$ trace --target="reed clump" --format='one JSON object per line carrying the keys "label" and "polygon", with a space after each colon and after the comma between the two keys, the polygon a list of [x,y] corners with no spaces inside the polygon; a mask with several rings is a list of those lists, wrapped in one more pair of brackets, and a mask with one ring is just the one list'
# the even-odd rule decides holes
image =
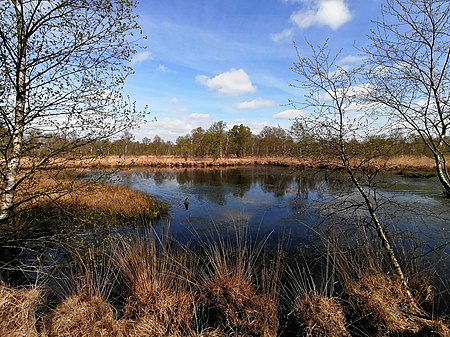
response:
{"label": "reed clump", "polygon": [[347,304],[345,309],[348,322],[349,330],[352,334],[363,333],[368,335],[381,336],[395,336],[399,335],[416,336],[447,336],[448,325],[425,310],[426,306],[432,306],[433,294],[430,279],[426,281],[417,275],[417,270],[414,275],[410,270],[406,270],[409,277],[407,286],[390,270],[386,261],[387,257],[382,253],[382,249],[374,241],[368,240],[366,236],[362,241],[358,239],[351,243],[335,242],[334,257],[337,272],[342,289],[341,297]]}
{"label": "reed clump", "polygon": [[132,336],[163,336],[167,335],[174,336],[186,335],[190,330],[191,322],[194,316],[194,301],[193,294],[189,290],[190,271],[184,263],[186,259],[177,258],[176,254],[170,252],[168,247],[157,243],[153,233],[147,232],[144,236],[130,241],[125,239],[121,240],[120,245],[113,256],[124,280],[126,297],[124,309],[124,318],[135,321]]}
{"label": "reed clump", "polygon": [[371,274],[362,276],[359,280],[346,282],[345,288],[350,300],[358,311],[367,317],[367,322],[379,333],[417,333],[422,329],[422,325],[414,318],[422,314],[415,309],[409,306],[409,298],[401,282],[394,277],[381,273],[377,274]]}
{"label": "reed clump", "polygon": [[46,322],[43,336],[52,337],[66,336],[79,337],[87,336],[100,337],[108,337],[123,336],[123,330],[121,322],[116,319],[113,306],[99,296],[92,295],[88,296],[72,295],[61,302],[57,307],[45,320]]}
{"label": "reed clump", "polygon": [[18,289],[12,288],[0,283],[0,336],[21,337],[25,336],[30,337],[37,337],[38,333],[36,327],[36,311],[41,299],[41,294],[39,290],[35,288],[27,289]]}
{"label": "reed clump", "polygon": [[[46,196],[42,196],[28,203],[24,204],[15,218],[14,223],[15,228],[21,228],[27,239],[33,239],[34,237],[58,235],[63,237],[58,239],[70,239],[71,233],[79,228],[89,227],[95,228],[98,235],[106,234],[111,227],[127,224],[142,224],[166,215],[169,209],[169,205],[146,194],[123,185],[109,185],[101,183],[87,183],[75,181],[71,183],[71,187],[66,186],[59,191]],[[56,182],[43,181],[40,188],[46,188],[51,190]],[[2,233],[0,233],[0,239],[2,239]],[[65,184],[64,180],[61,184]]]}
{"label": "reed clump", "polygon": [[[353,336],[450,336],[449,324],[433,317],[420,308],[411,306],[402,284],[390,273],[383,271],[383,262],[371,247],[361,246],[354,250],[341,246],[339,251],[336,247],[313,263],[307,260],[295,270],[285,264],[281,250],[276,252],[269,259],[266,253],[264,240],[256,244],[248,236],[239,234],[232,240],[215,237],[204,243],[202,249],[194,252],[172,240],[160,237],[152,230],[139,228],[139,233],[120,236],[108,244],[109,250],[102,246],[103,260],[98,260],[98,254],[91,252],[87,259],[73,259],[78,265],[72,268],[73,272],[59,274],[60,289],[55,289],[55,282],[47,287],[47,295],[53,293],[52,305],[45,305],[39,289],[15,289],[0,284],[0,336],[54,337],[58,336],[141,337],[147,336],[200,337],[250,336],[254,337],[295,336],[323,337],[328,336],[346,337]],[[428,304],[430,294],[426,293],[427,283],[422,280],[412,288],[413,294]],[[316,277],[315,271],[321,267],[323,274]],[[286,274],[282,274],[282,265],[286,267]],[[40,315],[35,314],[39,304]]]}
{"label": "reed clump", "polygon": [[252,283],[241,275],[223,274],[217,275],[204,284],[198,301],[200,306],[207,316],[207,319],[213,327],[217,327],[222,331],[228,333],[244,334],[251,336],[276,336],[278,327],[278,303],[265,294],[258,293]]}
{"label": "reed clump", "polygon": [[279,298],[279,286],[281,271],[281,263],[279,256],[270,262],[264,261],[263,250],[264,240],[261,244],[252,245],[245,230],[235,228],[236,232],[235,242],[231,243],[222,238],[208,243],[204,246],[207,263],[200,281],[200,292],[197,300],[199,308],[209,326],[225,333],[230,334],[267,337],[277,335],[279,324],[278,314]]}
{"label": "reed clump", "polygon": [[294,317],[303,328],[307,337],[324,337],[328,336],[343,337],[349,337],[350,335],[346,327],[346,323],[344,311],[341,305],[336,298],[332,298],[318,294],[307,294],[295,300],[293,312]]}
{"label": "reed clump", "polygon": [[155,219],[167,212],[168,206],[156,200],[150,196],[142,192],[130,189],[129,187],[122,185],[118,185],[96,184],[86,191],[75,191],[58,201],[64,208],[74,210],[79,210],[86,214],[96,214],[101,218],[110,219],[107,221],[113,221],[119,223],[125,220]]}

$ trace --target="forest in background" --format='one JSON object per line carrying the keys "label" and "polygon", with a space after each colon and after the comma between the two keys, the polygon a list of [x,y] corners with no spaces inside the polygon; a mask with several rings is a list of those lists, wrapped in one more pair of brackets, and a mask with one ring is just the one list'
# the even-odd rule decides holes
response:
{"label": "forest in background", "polygon": [[[266,126],[257,134],[253,133],[249,127],[241,124],[228,129],[225,122],[215,122],[207,129],[200,127],[195,128],[188,134],[177,137],[175,142],[162,139],[159,135],[145,137],[141,140],[135,140],[133,134],[129,131],[125,131],[115,140],[107,140],[96,141],[80,146],[69,146],[68,143],[74,143],[78,141],[75,137],[56,135],[52,136],[35,134],[28,136],[34,138],[29,143],[33,149],[29,155],[33,157],[42,157],[60,147],[70,147],[74,150],[62,154],[68,158],[81,158],[85,156],[126,156],[130,155],[139,156],[145,155],[154,156],[175,156],[187,158],[202,158],[287,157],[315,156],[320,157],[328,153],[332,139],[325,141],[313,138],[303,131],[298,122],[294,121],[291,129],[285,129],[278,126]],[[423,143],[422,139],[417,135],[412,134],[406,136],[393,132],[389,134],[380,134],[358,139],[348,140],[347,144],[352,151],[364,154],[371,151],[381,151],[386,156],[431,156],[431,153]],[[7,136],[2,141],[7,142]]]}

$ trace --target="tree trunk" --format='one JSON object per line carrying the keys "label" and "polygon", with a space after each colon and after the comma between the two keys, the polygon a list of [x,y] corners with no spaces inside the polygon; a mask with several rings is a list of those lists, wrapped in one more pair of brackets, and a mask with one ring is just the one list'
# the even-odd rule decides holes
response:
{"label": "tree trunk", "polygon": [[12,146],[11,153],[7,161],[5,179],[3,183],[4,188],[1,202],[0,213],[0,222],[8,221],[14,207],[14,199],[16,192],[17,176],[19,172],[23,140],[25,119],[26,91],[26,61],[27,43],[25,22],[23,17],[22,4],[22,0],[16,0],[14,3],[16,15],[17,31],[17,43],[18,61],[16,67],[15,85],[16,91],[16,98],[14,116],[14,123],[12,129]]}
{"label": "tree trunk", "polygon": [[378,217],[374,207],[368,195],[361,185],[350,167],[344,163],[347,171],[354,185],[357,189],[360,194],[363,198],[373,223],[374,223],[377,234],[380,240],[385,251],[389,257],[390,263],[396,275],[400,281],[408,297],[410,304],[413,308],[417,308],[416,302],[411,292],[406,278],[396,256],[393,248],[390,243],[388,236]]}
{"label": "tree trunk", "polygon": [[[379,238],[385,251],[389,258],[390,264],[395,274],[400,281],[408,297],[409,303],[413,308],[417,308],[416,302],[410,290],[407,280],[405,276],[391,244],[386,231],[378,217],[373,204],[368,193],[364,190],[350,165],[350,161],[347,156],[344,144],[344,138],[341,132],[339,140],[339,145],[340,159],[352,182],[364,200],[366,206],[376,230],[378,238]],[[342,131],[343,120],[341,112],[340,126]]]}
{"label": "tree trunk", "polygon": [[446,163],[445,159],[442,154],[436,153],[434,153],[436,168],[436,172],[439,180],[444,190],[446,197],[450,197],[450,178],[446,167]]}

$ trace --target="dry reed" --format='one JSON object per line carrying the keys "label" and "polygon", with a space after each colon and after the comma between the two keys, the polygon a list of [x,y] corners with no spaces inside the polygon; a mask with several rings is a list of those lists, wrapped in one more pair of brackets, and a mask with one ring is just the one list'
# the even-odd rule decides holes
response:
{"label": "dry reed", "polygon": [[355,281],[347,281],[345,285],[346,292],[356,309],[363,313],[363,315],[370,315],[368,321],[378,333],[418,333],[422,328],[421,324],[413,318],[421,313],[414,308],[409,307],[409,298],[403,286],[399,280],[383,273],[378,274],[366,275]]}
{"label": "dry reed", "polygon": [[[343,297],[349,305],[348,312],[351,317],[349,324],[352,331],[362,331],[366,334],[379,336],[392,335],[423,335],[434,330],[432,336],[447,336],[448,325],[438,319],[433,319],[418,305],[432,301],[429,283],[422,281],[410,281],[407,288],[388,268],[389,263],[386,263],[382,248],[363,235],[362,239],[351,242],[334,242],[335,259],[337,272],[343,285]],[[411,298],[407,291],[411,291],[414,297],[414,303],[411,303]]]}
{"label": "dry reed", "polygon": [[[329,159],[322,159],[316,156],[300,158],[292,157],[245,157],[237,158],[233,157],[219,158],[186,158],[174,156],[160,156],[144,155],[138,156],[130,155],[128,156],[109,156],[92,159],[93,158],[85,159],[56,161],[51,165],[55,167],[78,168],[98,167],[115,168],[124,168],[149,166],[154,167],[210,167],[231,166],[254,165],[273,165],[289,167],[307,167],[311,168],[332,167],[338,167],[339,163],[334,160]],[[371,161],[370,166],[377,170],[382,167],[389,170],[433,170],[435,166],[432,158],[421,155],[404,155],[400,156],[392,156],[387,158]],[[355,165],[359,162],[355,160]]]}
{"label": "dry reed", "polygon": [[89,191],[74,192],[65,197],[60,201],[67,205],[90,212],[99,212],[113,216],[118,216],[126,218],[132,218],[146,215],[152,218],[158,217],[158,205],[152,197],[142,192],[133,190],[126,186],[122,185],[115,185],[97,184],[91,187]]}
{"label": "dry reed", "polygon": [[176,254],[169,252],[166,247],[158,243],[151,232],[147,232],[147,234],[132,241],[123,238],[114,256],[120,270],[125,280],[128,295],[124,310],[124,317],[135,321],[132,336],[163,336],[168,334],[172,336],[180,336],[190,333],[190,324],[194,316],[194,301],[192,293],[188,291],[189,269],[184,263],[188,260],[177,258]]}
{"label": "dry reed", "polygon": [[263,337],[276,336],[279,324],[278,313],[279,295],[278,291],[281,266],[279,257],[275,259],[269,267],[261,265],[263,241],[259,245],[252,246],[249,238],[241,229],[237,229],[236,236],[236,243],[232,244],[222,237],[214,242],[209,242],[204,246],[207,259],[207,266],[204,271],[200,285],[201,289],[197,301],[210,328],[214,328],[226,333],[232,333],[238,335],[259,336]]}
{"label": "dry reed", "polygon": [[0,284],[0,336],[17,337],[21,337],[25,336],[30,337],[37,337],[38,335],[36,328],[36,311],[37,307],[40,302],[41,295],[39,290],[35,288],[29,289],[16,289]]}
{"label": "dry reed", "polygon": [[53,337],[60,337],[64,336],[71,337],[82,337],[86,336],[99,337],[121,337],[123,329],[119,321],[116,320],[114,311],[112,306],[103,299],[97,296],[87,296],[73,295],[64,300],[46,319],[44,336]]}
{"label": "dry reed", "polygon": [[297,300],[294,305],[293,314],[303,328],[307,337],[324,337],[328,336],[341,337],[349,337],[350,335],[346,327],[344,311],[341,305],[335,298],[326,297],[322,295],[317,294],[313,295],[305,295]]}

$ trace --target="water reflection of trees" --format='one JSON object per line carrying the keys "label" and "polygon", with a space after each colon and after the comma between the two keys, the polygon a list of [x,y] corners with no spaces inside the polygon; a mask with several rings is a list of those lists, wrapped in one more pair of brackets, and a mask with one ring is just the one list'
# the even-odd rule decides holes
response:
{"label": "water reflection of trees", "polygon": [[175,179],[175,173],[172,171],[164,169],[154,169],[150,170],[138,170],[140,171],[135,170],[128,172],[123,173],[122,176],[128,184],[133,180],[153,180],[156,185],[161,185],[167,180],[171,180]]}
{"label": "water reflection of trees", "polygon": [[278,175],[270,174],[269,174],[258,177],[257,179],[260,184],[263,191],[267,193],[273,193],[277,197],[283,197],[288,192],[289,188],[295,180],[293,176],[288,175],[284,174]]}
{"label": "water reflection of trees", "polygon": [[[250,190],[252,183],[252,175],[248,175],[241,171],[236,169],[197,169],[195,170],[191,170],[177,171],[176,179],[181,188],[185,185],[189,185],[194,187],[193,191],[199,199],[205,198],[217,204],[225,204],[226,196],[230,194],[236,197],[242,198]],[[208,189],[207,186],[213,186],[213,189]]]}
{"label": "water reflection of trees", "polygon": [[[121,176],[122,183],[131,184],[135,181],[142,180],[152,180],[157,185],[165,183],[177,184],[180,191],[180,202],[187,196],[194,196],[200,200],[206,200],[217,205],[223,205],[229,200],[236,198],[243,198],[255,186],[261,189],[261,192],[255,189],[253,193],[266,193],[281,198],[288,196],[291,205],[295,213],[300,214],[305,212],[319,215],[328,221],[322,222],[327,226],[333,223],[340,227],[344,225],[351,228],[365,222],[368,216],[367,212],[360,207],[361,201],[347,177],[340,171],[312,170],[308,169],[300,170],[270,167],[248,167],[244,168],[194,169],[154,169],[138,171],[129,171]],[[436,242],[448,241],[449,233],[447,224],[450,218],[450,213],[443,202],[423,197],[419,194],[407,193],[401,194],[403,190],[418,188],[411,185],[410,179],[394,177],[390,175],[379,175],[375,177],[378,185],[377,194],[372,197],[378,198],[380,213],[383,217],[384,223],[394,228],[391,232],[399,236],[406,228],[409,232],[420,233],[421,237],[429,236],[427,242]],[[416,180],[412,182],[418,184]]]}
{"label": "water reflection of trees", "polygon": [[[338,191],[342,186],[342,181],[334,176],[328,180],[324,178],[326,173],[315,170],[288,170],[281,168],[275,168],[263,169],[256,167],[251,168],[187,169],[182,170],[156,169],[139,171],[135,171],[130,174],[123,175],[125,182],[129,183],[131,178],[139,180],[153,180],[157,186],[168,180],[175,180],[182,190],[189,186],[192,193],[196,194],[200,198],[205,198],[215,203],[220,204],[224,203],[228,194],[241,198],[251,189],[252,185],[258,185],[263,192],[272,194],[276,197],[282,197],[286,195],[293,195],[298,199],[309,199],[311,193],[314,193],[314,198],[320,197],[320,191],[330,189]],[[208,185],[214,189],[207,189]]]}

